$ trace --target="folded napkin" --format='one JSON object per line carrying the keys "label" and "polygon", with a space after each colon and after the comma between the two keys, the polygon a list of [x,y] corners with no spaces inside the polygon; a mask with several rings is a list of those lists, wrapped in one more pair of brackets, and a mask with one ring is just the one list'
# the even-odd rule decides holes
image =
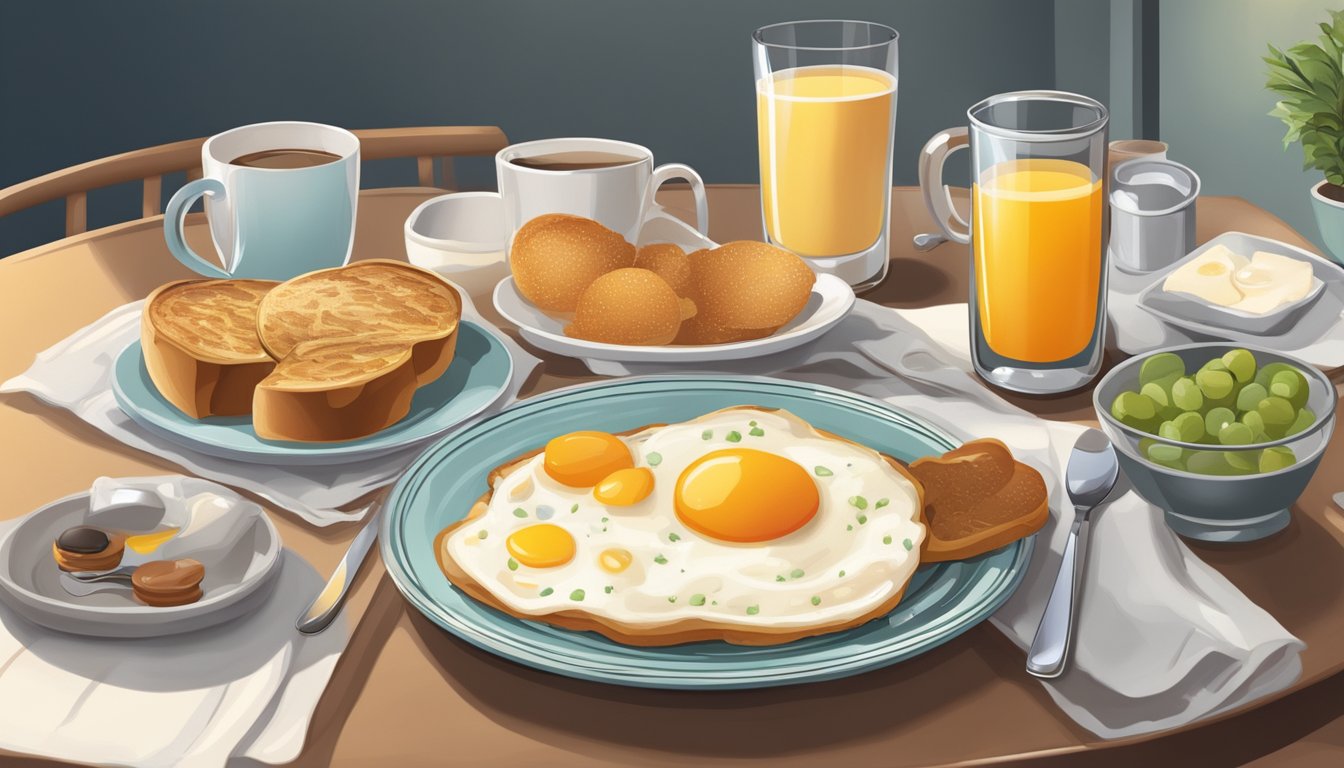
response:
{"label": "folded napkin", "polygon": [[[1072,664],[1062,678],[1042,683],[1067,715],[1102,738],[1117,738],[1176,727],[1240,705],[1290,684],[1300,673],[1303,644],[1188,549],[1165,524],[1162,513],[1122,485],[1094,515]],[[968,350],[968,317],[966,304],[904,311],[859,301],[851,315],[831,332],[809,345],[767,357],[706,366],[704,372],[761,374],[823,384],[877,398],[929,420],[962,439],[996,437],[1009,445],[1017,457],[1040,470],[1050,490],[1052,512],[1022,585],[991,621],[1024,651],[1030,645],[1054,581],[1073,514],[1062,478],[1068,455],[1083,426],[1044,421],[1000,399],[974,377]],[[614,370],[603,366],[610,373],[686,373],[685,366],[670,372],[655,365],[623,366]]]}
{"label": "folded napkin", "polygon": [[[222,766],[233,756],[274,764],[292,762],[301,751],[309,722],[350,634],[343,616],[321,634],[307,637],[294,630],[295,619],[325,580],[304,560],[285,550],[280,571],[264,601],[242,618],[194,632],[155,638],[122,640],[68,635],[31,624],[0,603],[0,748],[71,762],[147,766]],[[207,493],[242,518],[263,514],[254,503],[217,484],[194,478],[167,476],[97,481],[95,491],[130,486],[154,491],[175,509]],[[0,524],[0,537],[6,536],[18,521]]]}
{"label": "folded napkin", "polygon": [[[257,464],[218,458],[178,445],[136,424],[118,407],[110,386],[116,356],[138,337],[143,300],[116,308],[98,320],[41,353],[26,372],[0,385],[0,393],[25,391],[50,404],[67,410],[127,446],[161,457],[195,474],[253,493],[319,527],[362,518],[368,506],[346,509],[354,502],[394,480],[423,448],[425,441],[383,456],[327,466],[294,466],[277,463]],[[512,401],[539,361],[506,335],[498,333],[514,362],[513,380],[487,412],[495,411]],[[489,328],[464,292],[464,317]]]}

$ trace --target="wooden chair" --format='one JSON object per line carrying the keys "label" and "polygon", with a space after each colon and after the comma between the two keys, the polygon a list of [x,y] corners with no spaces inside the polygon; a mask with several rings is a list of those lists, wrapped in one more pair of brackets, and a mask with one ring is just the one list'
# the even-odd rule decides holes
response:
{"label": "wooden chair", "polygon": [[[147,148],[99,159],[53,172],[0,190],[0,217],[44,203],[65,198],[65,233],[67,237],[87,230],[87,195],[90,190],[131,181],[142,181],[142,216],[149,217],[162,213],[163,175],[185,171],[189,180],[201,176],[201,148],[205,139],[199,138]],[[416,157],[419,185],[427,187],[455,188],[453,157],[491,155],[508,145],[507,136],[496,126],[437,126],[354,130],[361,142],[361,160]],[[436,164],[441,166],[439,184],[435,179]]]}

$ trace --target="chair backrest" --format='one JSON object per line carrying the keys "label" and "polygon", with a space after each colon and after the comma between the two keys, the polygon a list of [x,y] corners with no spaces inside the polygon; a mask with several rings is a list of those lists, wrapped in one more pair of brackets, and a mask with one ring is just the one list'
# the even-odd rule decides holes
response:
{"label": "chair backrest", "polygon": [[[142,149],[99,159],[53,172],[0,190],[0,217],[64,197],[66,208],[65,236],[83,233],[87,227],[87,194],[90,190],[131,181],[142,181],[142,216],[149,217],[161,213],[163,175],[186,170],[189,180],[201,176],[201,148],[205,138],[199,138]],[[455,186],[452,157],[490,155],[508,145],[507,136],[496,126],[433,126],[354,130],[361,142],[361,159],[368,160],[408,157],[416,157],[419,185],[427,187],[441,186],[450,189]],[[436,160],[441,166],[439,184],[435,179]]]}

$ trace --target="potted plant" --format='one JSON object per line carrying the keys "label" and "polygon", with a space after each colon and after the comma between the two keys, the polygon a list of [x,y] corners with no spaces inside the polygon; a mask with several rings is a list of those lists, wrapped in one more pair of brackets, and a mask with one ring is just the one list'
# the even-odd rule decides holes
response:
{"label": "potted plant", "polygon": [[1313,168],[1323,173],[1325,178],[1311,188],[1313,210],[1324,242],[1337,260],[1344,261],[1344,11],[1330,11],[1331,21],[1319,25],[1322,32],[1318,44],[1303,42],[1282,51],[1270,45],[1270,55],[1263,58],[1270,68],[1266,87],[1282,98],[1269,114],[1283,120],[1288,129],[1283,141],[1285,150],[1294,140],[1301,143],[1304,155],[1304,170]]}

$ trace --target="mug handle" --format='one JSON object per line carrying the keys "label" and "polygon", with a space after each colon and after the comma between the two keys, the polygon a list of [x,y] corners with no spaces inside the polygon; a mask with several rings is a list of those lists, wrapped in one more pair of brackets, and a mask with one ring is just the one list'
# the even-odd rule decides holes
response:
{"label": "mug handle", "polygon": [[668,181],[675,179],[681,179],[689,182],[695,203],[696,215],[696,229],[702,237],[708,237],[709,221],[705,188],[703,180],[695,170],[684,164],[673,163],[661,165],[655,168],[647,184],[643,209],[647,212],[655,209],[654,197],[659,188]]}
{"label": "mug handle", "polygon": [[920,185],[927,209],[939,227],[948,238],[961,244],[969,244],[971,239],[969,224],[956,210],[952,203],[949,189],[943,182],[943,167],[948,156],[969,146],[968,130],[962,127],[940,131],[928,141],[920,153],[919,166]]}
{"label": "mug handle", "polygon": [[196,199],[207,194],[217,198],[224,198],[225,189],[222,183],[215,179],[206,177],[189,182],[176,191],[166,207],[163,221],[165,238],[168,248],[175,258],[189,268],[208,277],[229,278],[231,274],[215,264],[195,253],[185,241],[183,233],[185,216]]}

